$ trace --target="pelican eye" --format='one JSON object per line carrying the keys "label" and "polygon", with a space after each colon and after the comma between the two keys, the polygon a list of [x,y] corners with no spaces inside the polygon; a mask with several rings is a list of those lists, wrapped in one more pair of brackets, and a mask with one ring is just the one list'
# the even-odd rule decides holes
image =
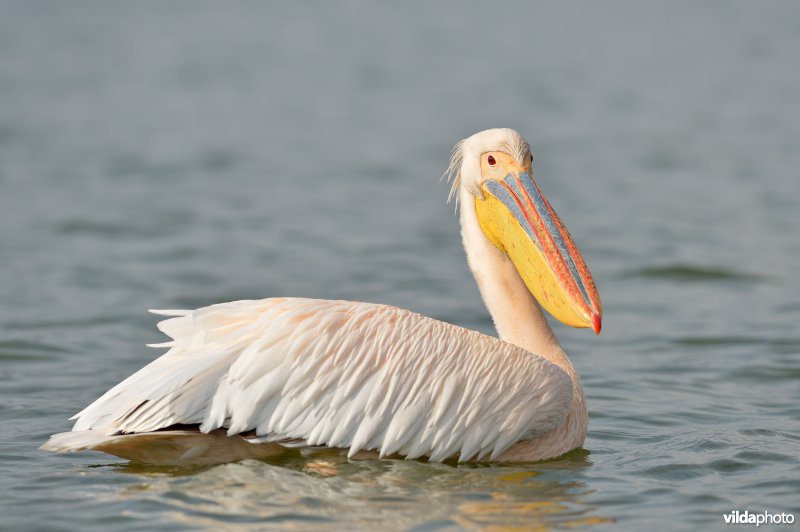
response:
{"label": "pelican eye", "polygon": [[495,158],[491,155],[489,155],[487,159],[488,164],[492,166],[493,166],[497,163],[496,162]]}

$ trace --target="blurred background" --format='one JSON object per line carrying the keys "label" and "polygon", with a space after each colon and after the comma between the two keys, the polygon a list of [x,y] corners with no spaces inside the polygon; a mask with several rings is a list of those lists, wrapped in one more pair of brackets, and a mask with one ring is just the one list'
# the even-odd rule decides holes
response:
{"label": "blurred background", "polygon": [[[490,526],[588,526],[614,522],[626,528],[719,526],[730,510],[800,512],[800,409],[800,282],[800,174],[800,5],[795,2],[401,2],[381,4],[362,2],[87,2],[1,1],[0,18],[0,369],[0,503],[5,525],[18,529],[331,526],[436,529]],[[489,127],[515,127],[532,143],[538,183],[572,233],[596,279],[605,308],[603,334],[555,326],[584,381],[591,417],[585,451],[545,464],[480,467],[390,461],[349,463],[334,454],[320,461],[298,455],[276,463],[244,462],[195,472],[145,468],[93,453],[54,457],[36,450],[49,434],[70,429],[67,418],[158,354],[142,344],[162,341],[146,308],[190,308],[236,299],[286,295],[384,302],[494,334],[464,259],[453,204],[446,205],[448,185],[440,180],[455,142]]]}

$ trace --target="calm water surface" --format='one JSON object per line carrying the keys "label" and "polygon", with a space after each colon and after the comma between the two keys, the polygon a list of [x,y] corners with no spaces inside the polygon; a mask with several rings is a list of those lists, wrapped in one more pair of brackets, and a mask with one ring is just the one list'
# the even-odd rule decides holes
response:
{"label": "calm water surface", "polygon": [[[723,528],[722,515],[732,510],[791,512],[800,520],[800,210],[800,4],[792,2],[586,3],[477,6],[430,3],[273,5],[248,3],[59,3],[3,1],[0,22],[0,369],[0,526],[12,529],[107,530],[296,527],[445,529],[495,526],[686,529]],[[493,329],[465,264],[446,184],[438,181],[456,140],[495,125],[517,127],[533,142],[538,181],[572,232],[595,275],[605,307],[603,334],[557,327],[564,345],[582,375],[591,413],[585,449],[547,463],[473,467],[398,461],[347,461],[336,453],[290,454],[274,462],[247,461],[200,470],[146,468],[98,454],[52,455],[36,450],[49,434],[69,429],[68,417],[155,356],[144,343],[162,341],[146,308],[194,307],[228,300],[286,295],[380,301],[489,333]]]}

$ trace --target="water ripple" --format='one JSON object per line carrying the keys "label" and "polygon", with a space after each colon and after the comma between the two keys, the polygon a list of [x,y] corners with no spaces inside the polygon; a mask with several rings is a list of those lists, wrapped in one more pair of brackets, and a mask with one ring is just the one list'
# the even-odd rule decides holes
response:
{"label": "water ripple", "polygon": [[28,340],[6,340],[0,342],[0,360],[9,361],[34,361],[51,360],[56,358],[54,355],[71,352],[72,351],[61,346],[40,342]]}
{"label": "water ripple", "polygon": [[766,280],[765,276],[718,267],[712,267],[689,264],[676,263],[671,265],[646,267],[630,270],[624,273],[621,277],[639,277],[653,279],[659,279],[688,282],[733,281],[752,282]]}

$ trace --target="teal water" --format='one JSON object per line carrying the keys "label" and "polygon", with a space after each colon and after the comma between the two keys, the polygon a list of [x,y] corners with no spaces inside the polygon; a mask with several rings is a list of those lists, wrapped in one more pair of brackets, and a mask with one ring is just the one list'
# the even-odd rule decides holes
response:
{"label": "teal water", "polygon": [[[800,6],[791,2],[449,4],[417,2],[382,6],[364,3],[70,3],[17,1],[0,4],[0,490],[0,526],[15,530],[167,530],[205,528],[398,528],[422,530],[493,527],[691,530],[724,528],[723,514],[736,510],[790,512],[800,519],[800,215],[800,68]],[[439,181],[454,142],[476,131],[497,125],[518,128],[533,144],[538,182],[571,231],[597,280],[605,311],[602,335],[557,326],[557,332],[583,379],[591,415],[585,449],[548,463],[461,467],[412,461],[347,461],[336,453],[290,454],[272,462],[250,461],[197,470],[141,467],[99,454],[51,455],[37,449],[49,434],[69,429],[68,417],[157,355],[143,344],[162,341],[145,309],[194,307],[228,300],[289,295],[385,302],[488,333],[493,330],[464,260],[447,185]]]}

